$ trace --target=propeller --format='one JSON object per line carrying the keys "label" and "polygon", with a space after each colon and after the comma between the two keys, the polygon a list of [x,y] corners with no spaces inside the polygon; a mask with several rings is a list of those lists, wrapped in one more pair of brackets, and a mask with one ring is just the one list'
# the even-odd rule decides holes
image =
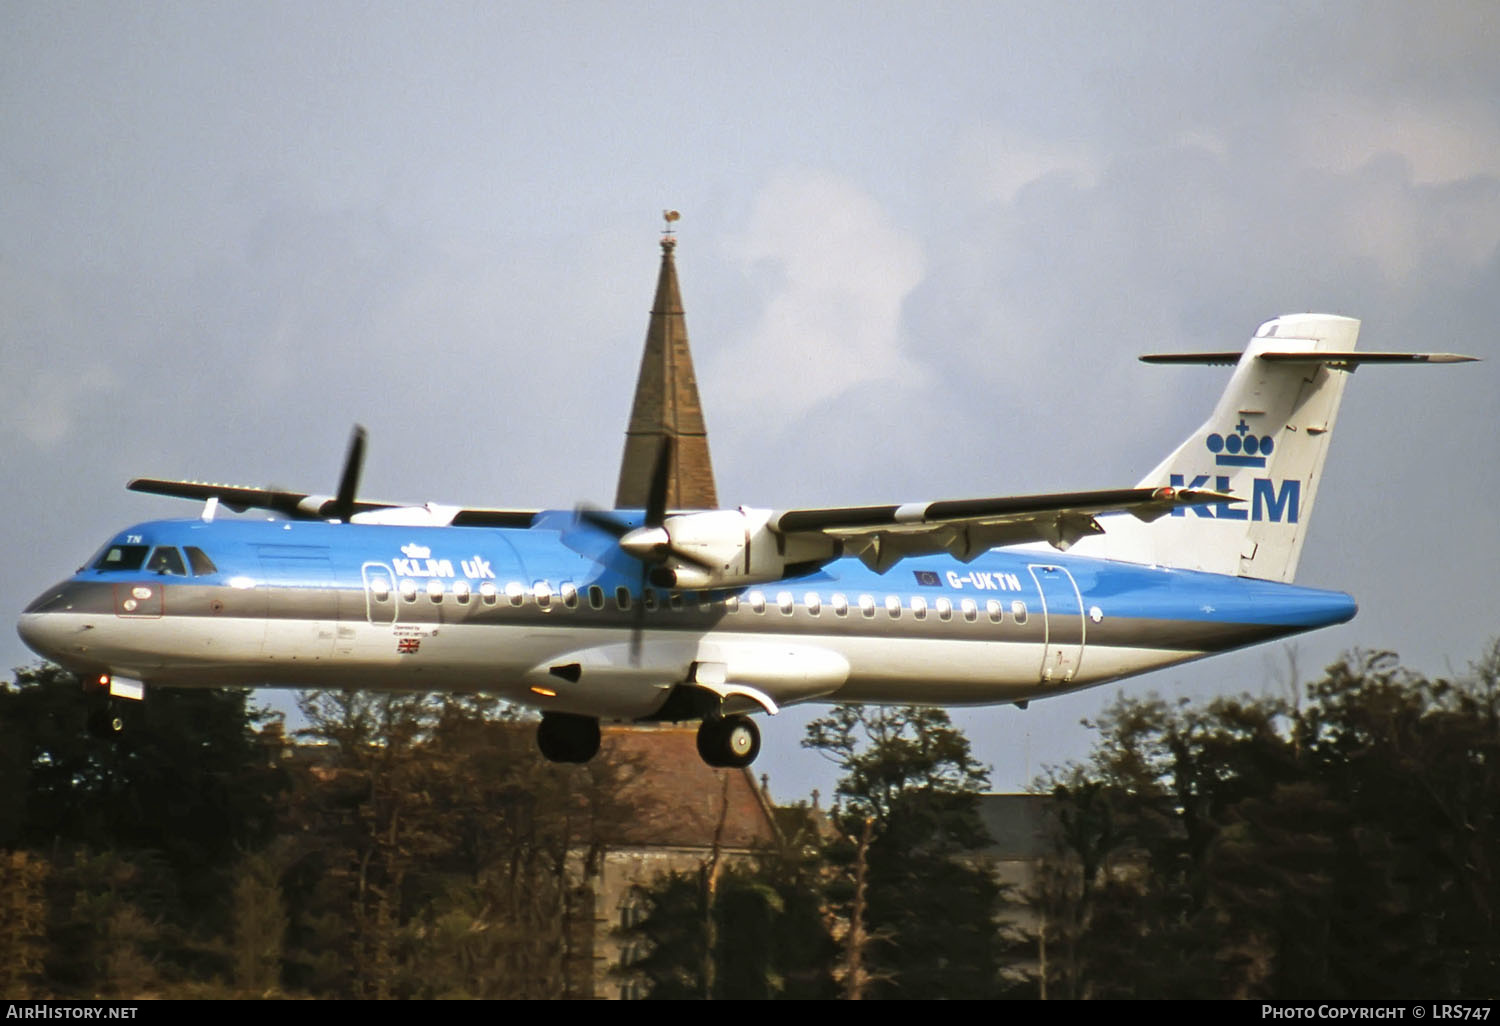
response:
{"label": "propeller", "polygon": [[665,434],[659,443],[651,474],[644,518],[641,526],[634,528],[611,512],[583,506],[576,511],[578,519],[614,537],[622,551],[640,563],[639,598],[632,627],[630,650],[632,665],[638,665],[646,610],[644,593],[648,582],[670,589],[675,584],[671,571],[662,566],[669,558],[707,570],[712,566],[695,556],[673,547],[670,536],[665,527],[667,496],[669,492],[674,439]]}
{"label": "propeller", "polygon": [[325,506],[324,512],[327,517],[348,523],[355,511],[355,498],[362,469],[366,439],[366,430],[357,423],[352,432],[337,493],[331,504]]}

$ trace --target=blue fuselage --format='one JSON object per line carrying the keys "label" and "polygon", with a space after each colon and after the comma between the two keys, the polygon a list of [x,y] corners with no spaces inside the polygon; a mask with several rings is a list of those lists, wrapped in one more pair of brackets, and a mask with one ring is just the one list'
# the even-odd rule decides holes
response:
{"label": "blue fuselage", "polygon": [[485,691],[545,709],[629,720],[653,716],[674,687],[710,666],[723,677],[761,689],[781,704],[810,700],[951,704],[1023,701],[1345,621],[1357,610],[1350,595],[1285,584],[1060,554],[1050,549],[995,549],[966,564],[945,556],[910,558],[881,575],[853,559],[838,559],[807,575],[725,591],[671,592],[645,587],[641,567],[598,532],[578,529],[572,512],[541,513],[529,529],[404,527],[238,519],[153,521],[122,531],[85,567],[26,607],[19,630],[32,649],[82,674],[120,674],[159,686],[245,685]]}

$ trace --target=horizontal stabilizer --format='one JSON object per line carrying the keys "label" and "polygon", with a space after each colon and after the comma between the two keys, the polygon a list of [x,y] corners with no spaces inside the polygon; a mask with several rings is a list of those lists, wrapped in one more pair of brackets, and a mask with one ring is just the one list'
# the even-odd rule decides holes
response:
{"label": "horizontal stabilizer", "polygon": [[[1466,355],[1449,353],[1390,352],[1269,351],[1257,353],[1257,358],[1269,363],[1323,364],[1338,367],[1351,367],[1363,364],[1448,363],[1473,362],[1480,358]],[[1195,353],[1146,354],[1139,357],[1141,362],[1159,365],[1236,365],[1243,354],[1239,352],[1203,352]]]}

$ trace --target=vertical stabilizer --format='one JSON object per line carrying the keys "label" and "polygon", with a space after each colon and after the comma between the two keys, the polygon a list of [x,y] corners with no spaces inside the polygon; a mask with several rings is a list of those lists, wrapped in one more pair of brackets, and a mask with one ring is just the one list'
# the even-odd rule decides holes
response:
{"label": "vertical stabilizer", "polygon": [[[1143,486],[1170,485],[1232,493],[1242,501],[1179,510],[1151,524],[1132,523],[1128,518],[1111,518],[1105,534],[1085,550],[1113,558],[1287,582],[1293,579],[1313,510],[1346,381],[1358,358],[1343,363],[1330,355],[1353,352],[1360,324],[1357,320],[1340,316],[1298,313],[1263,323],[1236,364],[1232,377],[1209,419],[1139,483]],[[1222,362],[1211,355],[1181,358],[1178,362]]]}

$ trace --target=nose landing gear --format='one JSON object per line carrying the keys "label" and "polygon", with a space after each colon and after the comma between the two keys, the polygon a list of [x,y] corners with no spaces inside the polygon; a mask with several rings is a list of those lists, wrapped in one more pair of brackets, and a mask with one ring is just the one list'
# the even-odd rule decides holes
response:
{"label": "nose landing gear", "polygon": [[89,709],[86,718],[86,728],[93,737],[103,740],[116,740],[124,733],[125,725],[123,714],[117,703],[112,700],[105,700]]}

